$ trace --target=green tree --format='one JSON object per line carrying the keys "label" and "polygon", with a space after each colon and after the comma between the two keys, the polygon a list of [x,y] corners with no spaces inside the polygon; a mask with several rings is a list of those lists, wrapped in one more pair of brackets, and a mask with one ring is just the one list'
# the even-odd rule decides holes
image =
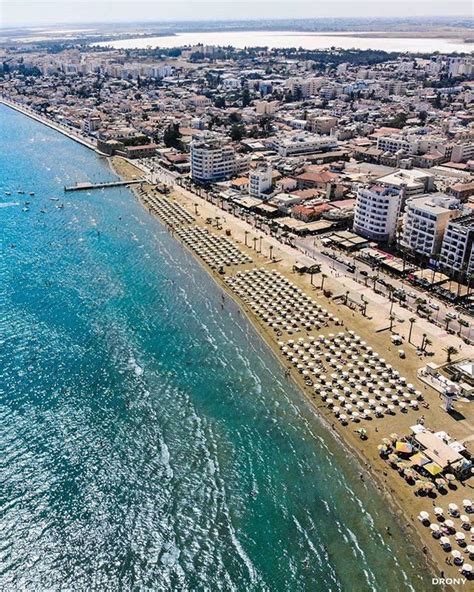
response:
{"label": "green tree", "polygon": [[245,107],[249,105],[251,100],[249,89],[246,87],[243,88],[241,99],[242,101],[242,107]]}
{"label": "green tree", "polygon": [[181,134],[179,130],[179,124],[172,124],[165,129],[163,140],[166,147],[173,147],[179,149],[181,148]]}
{"label": "green tree", "polygon": [[232,125],[230,132],[230,136],[233,141],[239,141],[244,137],[245,127],[240,124],[236,123]]}

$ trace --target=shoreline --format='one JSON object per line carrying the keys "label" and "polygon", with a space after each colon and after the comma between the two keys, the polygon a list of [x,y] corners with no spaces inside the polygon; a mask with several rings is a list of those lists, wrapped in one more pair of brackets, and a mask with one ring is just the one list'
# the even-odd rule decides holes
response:
{"label": "shoreline", "polygon": [[[305,402],[309,406],[315,421],[319,422],[331,435],[337,442],[357,463],[357,470],[369,480],[378,493],[387,503],[393,518],[397,522],[397,526],[408,538],[412,551],[417,557],[417,561],[427,569],[430,579],[437,576],[439,569],[434,558],[421,552],[424,542],[420,533],[412,523],[408,522],[406,512],[400,499],[395,496],[392,488],[371,465],[371,459],[364,455],[363,450],[347,437],[349,431],[337,422],[331,421],[334,417],[330,411],[321,401],[312,398],[301,376],[292,370],[288,378],[293,381]],[[172,236],[193,258],[215,283],[235,304],[241,311],[263,341],[284,371],[288,368],[275,340],[262,321],[249,308],[229,287],[223,279],[228,275],[220,275],[214,271],[191,249],[172,232]],[[159,215],[152,212],[134,187],[130,187],[141,206],[163,226],[168,228],[165,222]],[[112,157],[109,161],[109,165],[112,171],[123,179],[126,175],[116,165],[118,159],[125,161],[127,165],[139,170],[135,165],[120,157]],[[267,262],[268,267],[272,269],[278,269],[278,262]],[[203,216],[194,223],[201,227],[206,227],[202,222]],[[450,592],[453,588],[447,585],[441,588]],[[242,245],[233,239],[233,241],[242,251]],[[362,440],[353,438],[357,442]],[[346,327],[338,327],[342,330]],[[190,209],[186,210],[191,213]]]}
{"label": "shoreline", "polygon": [[37,113],[31,108],[18,104],[0,95],[0,103],[40,123],[41,123],[86,147],[94,151],[97,151],[93,142],[88,140],[77,132],[77,134],[69,130],[64,126],[48,119],[48,118]]}
{"label": "shoreline", "polygon": [[[378,456],[375,462],[373,456],[367,454],[367,448],[356,444],[361,442],[351,431],[335,422],[331,428],[331,417],[334,422],[334,416],[320,401],[313,400],[301,377],[292,372],[291,376],[306,402],[310,404],[315,418],[329,430],[345,450],[352,454],[364,475],[373,480],[373,484],[388,502],[393,517],[396,521],[403,520],[402,532],[407,532],[413,550],[419,557],[420,563],[426,566],[429,575],[436,575],[441,569],[435,557],[421,552],[421,547],[424,543],[430,548],[437,543],[432,539],[424,540],[417,521],[408,522],[411,513],[416,514],[418,510],[410,508],[410,504],[403,504],[400,496],[396,494],[395,490],[400,479],[388,471],[388,479],[383,477],[387,466]],[[225,293],[231,297],[270,349],[282,367],[286,368],[285,361],[280,352],[275,337],[249,308],[230,289],[219,275],[213,271],[190,249],[179,239],[180,244],[185,247],[208,274]],[[96,150],[91,144],[79,141],[65,130],[35,114],[9,104],[0,97],[0,102],[13,109],[53,129],[91,149]],[[117,160],[122,161],[129,167],[133,167],[135,173],[141,170],[129,161],[116,156],[107,160],[112,171],[122,179],[127,180],[126,171],[116,166]],[[187,195],[178,192],[181,198],[175,201],[181,204],[191,213],[190,207],[192,203]],[[279,270],[294,283],[299,283],[277,263],[265,261]],[[145,203],[135,188],[131,188],[141,205],[149,211]],[[243,246],[233,233],[231,240],[244,252]],[[325,301],[318,291],[318,298],[330,309],[334,303]],[[203,222],[205,218],[202,214],[196,221],[197,225],[204,226]],[[199,203],[199,208],[203,207],[201,198],[194,196],[193,200]],[[157,214],[150,213],[166,227],[164,222]],[[248,252],[258,259],[254,250],[248,247]],[[408,501],[412,501],[411,496],[404,496]],[[446,590],[454,589],[446,586]]]}

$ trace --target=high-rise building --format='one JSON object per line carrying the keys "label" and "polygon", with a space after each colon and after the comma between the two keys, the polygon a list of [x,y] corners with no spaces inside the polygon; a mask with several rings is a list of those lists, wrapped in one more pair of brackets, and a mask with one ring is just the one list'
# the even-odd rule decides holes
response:
{"label": "high-rise building", "polygon": [[240,172],[245,168],[247,161],[236,157],[234,149],[226,139],[215,136],[209,135],[200,139],[196,139],[191,142],[191,176],[193,180],[200,182],[212,182],[225,180]]}
{"label": "high-rise building", "polygon": [[249,176],[249,193],[252,197],[259,198],[270,190],[272,186],[272,167],[269,165],[263,165],[250,171]]}
{"label": "high-rise building", "polygon": [[353,229],[356,233],[372,240],[383,242],[391,242],[395,239],[398,220],[400,213],[402,201],[402,195],[400,191],[396,189],[384,187],[380,185],[376,185],[368,187],[361,187],[358,189],[355,207]]}
{"label": "high-rise building", "polygon": [[450,220],[459,216],[461,212],[459,200],[441,193],[420,196],[407,201],[402,234],[400,242],[401,246],[423,257],[432,257],[439,254],[445,230]]}
{"label": "high-rise building", "polygon": [[442,243],[440,255],[440,264],[444,269],[448,273],[452,271],[458,272],[462,271],[464,275],[474,274],[474,213],[470,213],[456,218],[452,220],[447,224]]}

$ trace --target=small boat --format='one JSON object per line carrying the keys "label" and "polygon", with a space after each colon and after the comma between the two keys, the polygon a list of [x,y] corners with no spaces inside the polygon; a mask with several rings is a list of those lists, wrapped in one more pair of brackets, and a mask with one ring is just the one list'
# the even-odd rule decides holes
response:
{"label": "small boat", "polygon": [[11,192],[9,191],[5,191],[5,195],[10,196],[11,194]]}
{"label": "small boat", "polygon": [[46,210],[42,209],[39,211],[44,214],[46,213]]}
{"label": "small boat", "polygon": [[30,201],[25,201],[24,204],[25,206],[30,205]]}
{"label": "small boat", "polygon": [[25,207],[23,208],[22,209],[23,212],[28,212],[29,210],[29,208]]}
{"label": "small boat", "polygon": [[57,197],[50,197],[49,199],[52,201],[59,201],[59,198]]}
{"label": "small boat", "polygon": [[64,207],[64,203],[63,205],[62,203],[57,206],[58,209],[63,209]]}
{"label": "small boat", "polygon": [[17,193],[22,195],[22,194],[26,193],[22,190],[18,190],[18,192]]}
{"label": "small boat", "polygon": [[29,192],[30,197],[31,196],[34,196],[35,194],[35,192]]}

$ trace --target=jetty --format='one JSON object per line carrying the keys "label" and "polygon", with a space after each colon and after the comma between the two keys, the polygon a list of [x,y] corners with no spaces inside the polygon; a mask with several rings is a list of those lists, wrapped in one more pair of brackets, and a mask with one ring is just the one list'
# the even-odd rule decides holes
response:
{"label": "jetty", "polygon": [[144,183],[146,179],[136,179],[134,180],[125,180],[109,182],[104,182],[94,183],[86,182],[78,183],[73,186],[64,186],[64,192],[87,190],[106,188],[111,188],[136,184]]}

